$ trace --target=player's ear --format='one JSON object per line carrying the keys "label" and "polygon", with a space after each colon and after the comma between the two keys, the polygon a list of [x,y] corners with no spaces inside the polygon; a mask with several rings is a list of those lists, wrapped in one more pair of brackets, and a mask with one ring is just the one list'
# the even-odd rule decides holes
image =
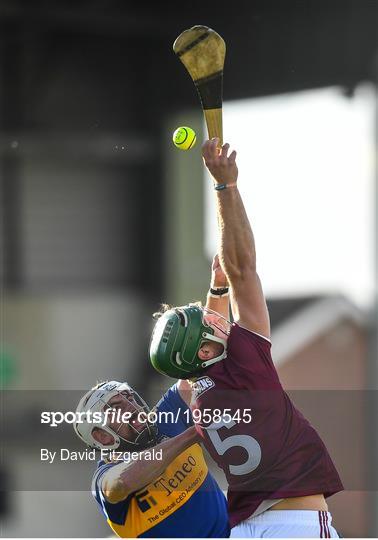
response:
{"label": "player's ear", "polygon": [[114,438],[108,433],[100,428],[94,428],[92,431],[92,435],[95,440],[101,444],[105,446],[108,446],[113,444],[114,442]]}

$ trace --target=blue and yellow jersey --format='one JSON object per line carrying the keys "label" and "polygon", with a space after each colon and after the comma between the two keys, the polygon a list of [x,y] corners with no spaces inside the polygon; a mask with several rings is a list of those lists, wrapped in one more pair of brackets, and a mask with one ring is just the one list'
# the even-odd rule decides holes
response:
{"label": "blue and yellow jersey", "polygon": [[[100,479],[106,471],[115,464],[101,462],[94,476],[92,486],[93,494],[100,506],[110,526],[118,536],[147,538],[156,537],[195,537],[199,538],[212,537],[220,538],[229,536],[229,530],[226,500],[221,490],[208,470],[201,447],[195,443],[179,455],[166,469],[163,474],[148,485],[127,497],[124,501],[114,504],[107,502],[99,489]],[[172,437],[180,433],[192,425],[189,415],[183,413],[188,408],[180,396],[175,384],[163,397],[157,405],[158,411],[171,411],[175,413],[180,409],[182,414],[177,417],[177,423],[159,423],[159,434]]]}

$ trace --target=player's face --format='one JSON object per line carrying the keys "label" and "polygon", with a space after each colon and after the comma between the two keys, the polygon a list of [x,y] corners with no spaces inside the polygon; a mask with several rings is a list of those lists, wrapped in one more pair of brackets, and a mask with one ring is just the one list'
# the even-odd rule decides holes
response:
{"label": "player's face", "polygon": [[214,358],[222,354],[223,350],[223,346],[222,344],[210,341],[207,341],[203,342],[198,352],[198,358],[201,360],[206,361]]}
{"label": "player's face", "polygon": [[134,441],[139,433],[146,427],[146,422],[142,421],[138,417],[138,413],[142,410],[140,406],[136,401],[133,395],[133,393],[126,390],[114,396],[110,399],[105,407],[120,411],[117,415],[118,419],[125,413],[131,414],[130,419],[126,422],[108,422],[109,427],[124,439],[128,441]]}

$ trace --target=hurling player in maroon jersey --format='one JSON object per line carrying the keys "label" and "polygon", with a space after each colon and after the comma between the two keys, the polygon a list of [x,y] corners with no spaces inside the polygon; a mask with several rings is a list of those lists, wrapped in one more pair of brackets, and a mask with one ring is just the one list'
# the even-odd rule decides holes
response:
{"label": "hurling player in maroon jersey", "polygon": [[[332,526],[326,498],[343,489],[342,483],[324,444],[313,427],[294,406],[281,385],[271,357],[270,326],[268,311],[257,270],[254,238],[237,185],[238,172],[235,151],[229,153],[228,143],[218,148],[219,139],[212,139],[203,145],[203,159],[213,179],[217,208],[219,243],[219,258],[214,259],[211,285],[205,308],[195,303],[169,309],[161,315],[154,329],[150,349],[151,360],[156,369],[170,376],[192,380],[192,410],[197,428],[208,451],[225,473],[228,483],[228,505],[232,537],[339,537]],[[228,283],[234,323],[228,323]]]}

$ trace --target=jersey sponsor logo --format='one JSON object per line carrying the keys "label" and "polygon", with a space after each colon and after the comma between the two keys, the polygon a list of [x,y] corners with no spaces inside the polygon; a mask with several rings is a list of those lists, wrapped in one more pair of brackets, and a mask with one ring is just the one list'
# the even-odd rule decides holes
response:
{"label": "jersey sponsor logo", "polygon": [[194,382],[192,382],[192,391],[193,399],[196,399],[201,395],[212,388],[216,386],[214,382],[210,377],[206,376],[199,379],[198,379]]}
{"label": "jersey sponsor logo", "polygon": [[161,476],[154,484],[157,489],[162,488],[169,496],[175,489],[180,489],[180,485],[197,464],[195,457],[189,453],[185,462],[169,477],[165,476]]}
{"label": "jersey sponsor logo", "polygon": [[162,475],[132,496],[126,513],[125,520],[122,524],[107,520],[110,526],[118,536],[135,538],[157,525],[164,523],[165,519],[175,512],[191,498],[201,486],[205,480],[208,473],[208,469],[201,448],[198,444],[194,444],[178,456],[166,469]]}
{"label": "jersey sponsor logo", "polygon": [[145,491],[137,493],[135,496],[136,501],[139,508],[143,513],[147,511],[153,507],[151,506],[156,506],[157,502],[154,497],[150,494],[149,490],[145,490]]}

